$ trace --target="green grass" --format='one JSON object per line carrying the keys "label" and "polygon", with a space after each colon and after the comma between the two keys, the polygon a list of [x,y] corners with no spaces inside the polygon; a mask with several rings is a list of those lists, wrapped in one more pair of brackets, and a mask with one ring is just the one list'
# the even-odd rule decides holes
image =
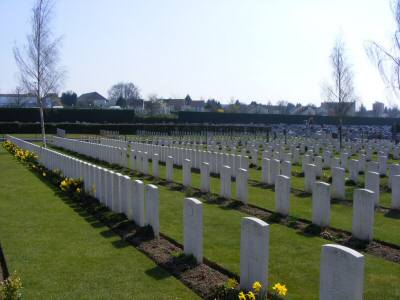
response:
{"label": "green grass", "polygon": [[[289,299],[318,299],[320,254],[321,246],[329,242],[317,237],[311,237],[305,236],[288,227],[273,223],[270,228],[269,283],[282,282],[288,286],[289,292]],[[203,206],[204,230],[204,253],[206,257],[218,263],[226,268],[239,274],[240,248],[240,226],[241,218],[248,216],[233,209],[224,209],[204,202]],[[396,278],[400,278],[400,268],[398,264],[389,262],[366,254],[366,299],[395,299],[400,297],[400,288],[396,283]],[[180,192],[172,191],[164,187],[160,187],[160,219],[161,231],[182,243],[182,211],[184,195]],[[381,284],[388,287],[383,292]]]}
{"label": "green grass", "polygon": [[[269,283],[281,282],[285,283],[289,290],[289,299],[318,299],[320,254],[321,246],[329,242],[317,237],[310,237],[300,234],[295,230],[279,224],[271,224],[270,229]],[[219,207],[215,205],[203,203],[204,231],[204,253],[206,257],[234,272],[239,273],[240,249],[240,220],[247,215],[232,209]],[[400,265],[366,254],[366,278],[365,283],[366,299],[395,299],[400,297],[400,287],[395,279],[400,277]],[[161,232],[182,243],[182,234],[183,230],[182,217],[184,194],[178,191],[173,191],[164,186],[160,186],[160,220]],[[174,169],[174,176],[177,181],[181,181],[181,170]],[[192,181],[196,184],[195,175]],[[160,175],[166,174],[161,171]]]}
{"label": "green grass", "polygon": [[8,267],[11,272],[17,270],[23,281],[25,299],[199,299],[196,295],[179,281],[158,266],[143,254],[128,244],[123,242],[105,226],[83,212],[76,210],[68,200],[60,198],[56,190],[49,187],[2,148],[0,152],[0,240],[8,262]]}
{"label": "green grass", "polygon": [[[375,216],[374,233],[374,237],[377,239],[400,245],[400,231],[397,229],[400,228],[400,217],[390,217],[380,212],[376,212]],[[248,190],[249,203],[275,212],[275,194],[273,190],[249,185]],[[347,206],[340,204],[331,204],[331,226],[340,229],[351,231],[352,219],[352,207]],[[312,201],[310,196],[306,197],[298,197],[291,193],[290,215],[301,218],[311,220],[312,212]],[[220,182],[219,178],[211,177],[211,191],[219,195],[220,189]],[[174,168],[174,182],[183,183],[183,174],[182,169]],[[192,186],[200,189],[200,174],[192,172]],[[161,178],[166,178],[166,167],[159,164],[159,173]],[[236,184],[232,181],[232,197],[236,198]],[[388,202],[390,198],[390,193],[382,193],[381,200],[385,198]],[[301,180],[303,185],[304,178],[292,176],[292,182]],[[355,187],[347,187],[347,193],[352,193]],[[150,162],[149,167],[150,173],[152,169]],[[255,170],[251,169],[250,173]]]}

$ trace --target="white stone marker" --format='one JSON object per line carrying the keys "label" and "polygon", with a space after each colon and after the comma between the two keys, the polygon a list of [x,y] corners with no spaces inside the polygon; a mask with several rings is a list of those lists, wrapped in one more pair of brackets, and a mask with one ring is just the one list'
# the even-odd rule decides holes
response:
{"label": "white stone marker", "polygon": [[345,169],[343,168],[333,168],[332,171],[332,180],[331,197],[334,199],[344,200],[345,198]]}
{"label": "white stone marker", "polygon": [[313,164],[306,164],[304,168],[305,184],[304,188],[305,192],[312,193],[312,189],[314,184],[316,180],[316,174],[315,165]]}
{"label": "white stone marker", "polygon": [[291,162],[289,161],[283,161],[281,164],[281,175],[284,175],[290,178],[291,178]]}
{"label": "white stone marker", "polygon": [[172,156],[168,156],[166,162],[166,180],[170,182],[173,182],[173,166],[174,158]]}
{"label": "white stone marker", "polygon": [[268,178],[270,165],[270,159],[268,158],[263,158],[262,161],[262,171],[261,182],[265,184],[268,184],[269,180]]}
{"label": "white stone marker", "polygon": [[392,186],[392,177],[396,175],[400,175],[400,165],[398,164],[391,164],[389,168],[390,169],[389,176],[388,185],[390,189]]}
{"label": "white stone marker", "polygon": [[270,181],[269,181],[268,185],[269,184],[275,185],[276,180],[276,176],[280,175],[280,162],[278,159],[274,159],[270,161],[269,176],[268,176]]}
{"label": "white stone marker", "polygon": [[104,206],[106,203],[106,202],[108,194],[108,190],[107,190],[109,186],[107,182],[107,171],[105,168],[101,168],[101,185],[102,193],[101,191],[102,196],[100,200],[100,201]]}
{"label": "white stone marker", "polygon": [[379,205],[380,185],[380,177],[379,173],[375,172],[367,172],[365,175],[365,189],[369,190],[373,192],[374,192],[374,201],[375,205]]}
{"label": "white stone marker", "polygon": [[290,177],[283,175],[279,175],[276,177],[275,192],[275,211],[283,215],[289,215],[290,203]]}
{"label": "white stone marker", "polygon": [[323,172],[322,173],[323,164],[323,160],[321,156],[316,156],[314,160],[314,164],[316,165],[316,175],[317,177],[321,177]]}
{"label": "white stone marker", "polygon": [[159,216],[159,192],[158,187],[152,184],[148,184],[147,186],[146,184],[146,225],[150,225],[152,228],[154,235],[155,238],[159,238],[160,229]]}
{"label": "white stone marker", "polygon": [[391,208],[400,210],[400,175],[393,175],[392,177],[392,181],[391,200]]}
{"label": "white stone marker", "polygon": [[387,157],[385,156],[379,156],[379,171],[380,175],[386,175],[387,169]]}
{"label": "white stone marker", "polygon": [[201,192],[206,193],[210,192],[210,164],[206,162],[202,162],[200,166],[201,179],[201,183],[200,188]]}
{"label": "white stone marker", "polygon": [[323,182],[315,182],[313,189],[312,202],[312,223],[319,226],[324,227],[329,226],[330,220],[330,184]]}
{"label": "white stone marker", "polygon": [[131,190],[131,180],[129,176],[122,176],[121,181],[121,194],[120,192],[121,200],[121,212],[123,212],[127,217],[129,212],[128,206],[129,208],[129,201],[130,203],[132,197]]}
{"label": "white stone marker", "polygon": [[202,263],[203,259],[203,220],[202,203],[198,200],[194,198],[185,198],[184,203],[183,219],[184,223],[184,253],[187,255],[193,255],[198,263]]}
{"label": "white stone marker", "polygon": [[247,204],[248,200],[248,171],[245,169],[240,168],[237,170],[236,183],[236,188],[237,200],[241,201],[242,203]]}
{"label": "white stone marker", "polygon": [[142,181],[140,180],[135,180],[133,186],[134,193],[132,195],[133,202],[132,203],[132,211],[133,221],[140,227],[146,226],[145,225],[145,211],[144,190],[144,185]]}
{"label": "white stone marker", "polygon": [[191,160],[187,159],[184,159],[183,162],[182,170],[183,178],[183,185],[186,187],[190,187],[191,185]]}
{"label": "white stone marker", "polygon": [[322,245],[320,271],[320,291],[319,300],[363,300],[364,280],[364,256],[355,250],[339,245],[332,244]]}
{"label": "white stone marker", "polygon": [[331,160],[331,169],[336,167],[340,167],[340,159],[336,157],[333,157]]}
{"label": "white stone marker", "polygon": [[352,235],[357,238],[363,240],[372,240],[373,238],[374,212],[374,194],[372,191],[365,189],[354,189],[353,204],[353,210],[352,231]]}
{"label": "white stone marker", "polygon": [[148,152],[144,152],[143,154],[142,152],[142,166],[143,174],[148,175],[149,175],[149,165]]}
{"label": "white stone marker", "polygon": [[231,168],[228,166],[222,166],[221,170],[220,179],[221,183],[220,196],[225,198],[230,199],[231,197]]}
{"label": "white stone marker", "polygon": [[354,159],[351,159],[349,162],[349,178],[356,183],[358,182],[359,172],[359,161]]}
{"label": "white stone marker", "polygon": [[268,286],[268,271],[269,249],[269,224],[259,219],[252,217],[246,217],[242,219],[241,228],[240,255],[240,285],[241,289],[252,290],[252,285],[255,281],[259,281],[262,285],[264,289]]}
{"label": "white stone marker", "polygon": [[154,155],[153,153],[152,166],[152,173],[153,177],[158,178],[159,176],[159,154],[155,153]]}
{"label": "white stone marker", "polygon": [[105,205],[106,205],[110,210],[112,206],[113,192],[114,188],[113,187],[113,178],[115,173],[113,171],[107,170],[106,179],[107,188],[106,201]]}
{"label": "white stone marker", "polygon": [[112,183],[113,188],[112,193],[112,200],[110,209],[114,212],[118,212],[119,198],[119,177],[122,175],[118,173],[113,173],[112,179],[113,185]]}

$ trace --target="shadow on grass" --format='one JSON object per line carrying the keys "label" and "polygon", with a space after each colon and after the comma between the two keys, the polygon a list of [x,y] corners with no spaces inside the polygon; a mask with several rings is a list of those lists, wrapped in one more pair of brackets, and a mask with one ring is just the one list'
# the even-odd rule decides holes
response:
{"label": "shadow on grass", "polygon": [[[138,227],[131,221],[127,220],[126,216],[123,214],[114,213],[104,206],[97,200],[86,195],[79,199],[74,195],[66,194],[56,187],[50,178],[42,176],[37,172],[29,168],[28,170],[53,191],[54,195],[61,199],[66,204],[76,213],[94,228],[104,228],[104,230],[100,232],[100,236],[107,239],[115,237],[119,237],[119,239],[111,242],[112,246],[117,249],[126,247],[131,245],[126,241],[125,237],[129,235],[129,239],[135,239],[136,243],[153,238],[151,233]],[[136,234],[140,237],[136,239]]]}
{"label": "shadow on grass", "polygon": [[157,280],[162,280],[167,278],[171,276],[169,273],[165,272],[165,270],[159,266],[156,266],[152,268],[145,271],[146,275],[147,275]]}
{"label": "shadow on grass", "polygon": [[389,218],[396,219],[400,219],[400,210],[397,210],[391,209],[386,213],[385,212],[384,216]]}

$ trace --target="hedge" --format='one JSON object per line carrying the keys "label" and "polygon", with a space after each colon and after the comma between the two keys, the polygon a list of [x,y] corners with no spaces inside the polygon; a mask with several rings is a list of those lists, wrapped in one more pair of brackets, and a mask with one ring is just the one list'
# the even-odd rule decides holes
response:
{"label": "hedge", "polygon": [[[330,116],[313,116],[291,115],[263,114],[232,113],[197,112],[178,112],[178,119],[180,123],[204,123],[225,124],[229,123],[234,124],[277,124],[281,123],[288,124],[304,124],[311,118],[314,124],[327,125],[336,125],[338,122],[338,118]],[[343,117],[343,125],[392,125],[400,122],[400,118],[384,118],[362,117]]]}

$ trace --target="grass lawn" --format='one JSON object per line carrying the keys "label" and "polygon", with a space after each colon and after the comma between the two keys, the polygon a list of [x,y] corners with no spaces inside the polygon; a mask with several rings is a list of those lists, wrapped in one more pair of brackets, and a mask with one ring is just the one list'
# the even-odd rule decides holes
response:
{"label": "grass lawn", "polygon": [[[294,230],[285,226],[273,223],[270,228],[270,254],[269,263],[270,267],[269,278],[269,283],[281,282],[285,283],[290,291],[287,299],[318,299],[320,255],[321,246],[329,242],[317,237],[307,237],[298,233]],[[240,226],[241,218],[247,215],[232,209],[226,209],[210,204],[204,203],[203,209],[204,227],[204,252],[205,256],[232,271],[239,273],[240,245]],[[400,278],[400,265],[366,254],[366,264],[365,299],[396,299],[400,297],[400,287],[397,283],[397,279]],[[182,215],[184,192],[174,191],[160,185],[160,223],[162,232],[182,243],[182,234],[183,230]],[[174,169],[178,181],[181,170]],[[163,170],[159,173],[164,175]]]}
{"label": "grass lawn", "polygon": [[[400,228],[400,216],[394,217],[390,217],[380,212],[376,212],[375,216],[374,233],[374,238],[399,245],[400,245],[400,231],[397,229]],[[275,194],[273,190],[249,185],[248,190],[249,203],[275,212]],[[340,204],[331,204],[331,226],[337,228],[351,231],[352,221],[352,207],[347,206]],[[312,214],[312,203],[311,196],[305,197],[299,197],[291,192],[291,207],[290,215],[301,218],[311,220]],[[211,177],[211,192],[219,194],[220,190],[220,182],[219,178]],[[183,174],[182,169],[174,168],[174,182],[183,183]],[[200,189],[200,174],[192,172],[192,186]],[[166,167],[159,164],[159,173],[161,178],[166,178]],[[236,184],[232,181],[232,197],[236,199]],[[299,179],[304,181],[304,178],[292,176],[292,182]],[[383,193],[381,199],[390,197],[390,193]],[[149,163],[149,169],[151,173],[152,168],[151,163]],[[354,187],[345,187],[348,189],[354,190]]]}
{"label": "grass lawn", "polygon": [[89,216],[76,211],[68,203],[68,199],[61,199],[56,190],[48,186],[0,147],[0,238],[10,272],[17,270],[22,279],[24,287],[24,299],[199,299],[196,295],[179,281],[160,268],[143,254],[131,246],[123,242],[105,226]]}

